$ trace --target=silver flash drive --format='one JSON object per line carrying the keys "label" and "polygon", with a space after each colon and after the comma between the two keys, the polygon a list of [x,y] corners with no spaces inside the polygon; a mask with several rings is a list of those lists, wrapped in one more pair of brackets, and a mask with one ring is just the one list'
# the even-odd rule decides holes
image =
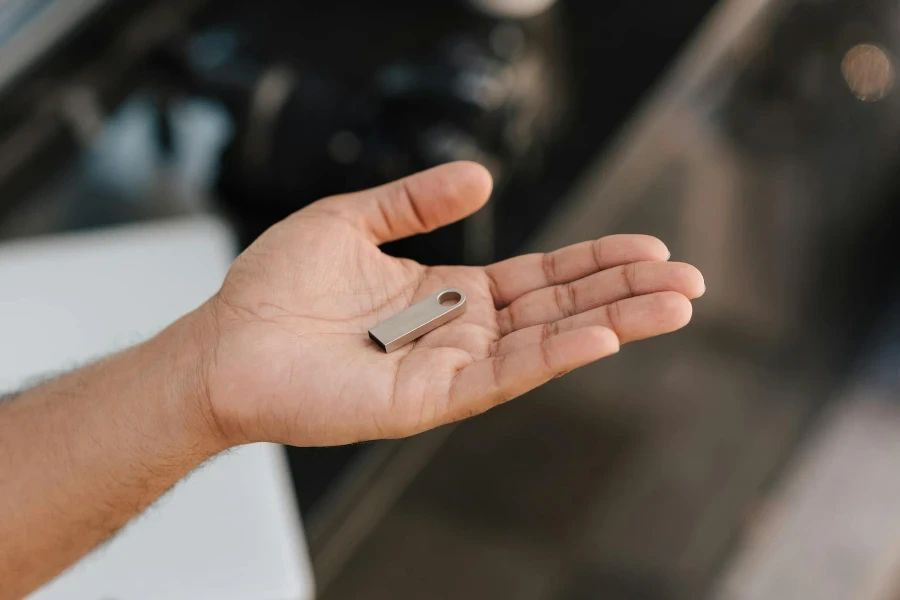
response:
{"label": "silver flash drive", "polygon": [[420,337],[464,313],[466,308],[466,296],[463,291],[455,288],[447,288],[423,300],[369,329],[369,336],[384,352],[389,353]]}

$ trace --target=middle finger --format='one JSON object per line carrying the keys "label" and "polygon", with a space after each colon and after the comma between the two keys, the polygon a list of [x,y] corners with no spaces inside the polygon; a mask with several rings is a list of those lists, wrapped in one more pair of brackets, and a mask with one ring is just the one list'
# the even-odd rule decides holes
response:
{"label": "middle finger", "polygon": [[556,321],[630,297],[660,292],[671,291],[677,292],[690,299],[699,297],[705,290],[702,276],[696,268],[684,263],[660,262],[636,262],[602,271],[573,282],[548,287],[528,293],[497,313],[501,336],[523,328]]}

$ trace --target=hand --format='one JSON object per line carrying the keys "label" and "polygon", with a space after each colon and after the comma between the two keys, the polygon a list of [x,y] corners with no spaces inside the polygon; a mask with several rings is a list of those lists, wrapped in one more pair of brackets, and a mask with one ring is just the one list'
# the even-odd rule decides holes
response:
{"label": "hand", "polygon": [[[324,199],[301,210],[269,229],[235,261],[220,292],[207,306],[215,331],[215,344],[208,356],[206,391],[213,417],[229,445],[264,440],[302,446],[336,445],[371,439],[402,437],[483,412],[571,370],[617,352],[620,344],[673,331],[687,324],[692,312],[690,301],[704,293],[703,277],[690,265],[666,262],[670,253],[659,240],[647,236],[619,235],[577,244],[552,253],[524,255],[485,267],[428,266],[382,254],[379,244],[432,230],[472,214],[487,201],[492,184],[488,171],[473,163],[452,163],[372,190]],[[393,353],[385,354],[366,336],[369,327],[447,286],[465,290],[469,302],[465,314]]]}

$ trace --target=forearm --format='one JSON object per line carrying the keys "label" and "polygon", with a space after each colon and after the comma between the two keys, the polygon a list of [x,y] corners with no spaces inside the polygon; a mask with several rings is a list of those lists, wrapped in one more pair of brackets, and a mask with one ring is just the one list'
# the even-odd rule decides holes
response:
{"label": "forearm", "polygon": [[147,342],[0,403],[0,599],[18,598],[51,578],[102,542],[199,464],[222,449],[214,422],[204,403],[202,335],[197,312],[179,322]]}

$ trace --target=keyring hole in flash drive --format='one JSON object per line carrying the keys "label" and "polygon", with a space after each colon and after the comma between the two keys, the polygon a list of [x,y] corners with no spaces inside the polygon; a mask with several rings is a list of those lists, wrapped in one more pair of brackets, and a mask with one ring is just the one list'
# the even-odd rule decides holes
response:
{"label": "keyring hole in flash drive", "polygon": [[442,293],[438,298],[439,305],[446,306],[452,306],[460,302],[462,297],[458,292],[452,291]]}

